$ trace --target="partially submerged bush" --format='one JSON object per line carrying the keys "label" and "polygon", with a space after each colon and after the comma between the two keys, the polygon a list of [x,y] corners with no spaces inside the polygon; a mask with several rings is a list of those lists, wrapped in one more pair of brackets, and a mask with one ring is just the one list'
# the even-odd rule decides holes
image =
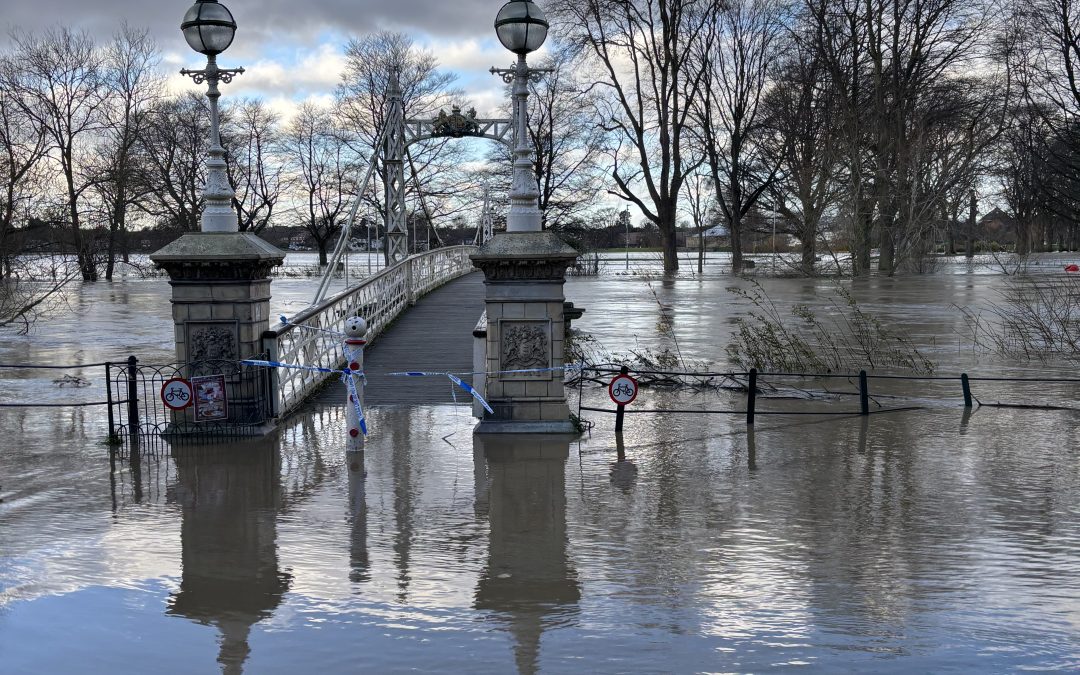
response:
{"label": "partially submerged bush", "polygon": [[1022,277],[1008,278],[1000,303],[992,303],[987,311],[978,313],[969,308],[958,308],[965,314],[974,345],[1012,358],[1037,359],[1058,357],[1073,360],[1080,360],[1080,280],[1076,276],[1048,277]]}
{"label": "partially submerged bush", "polygon": [[728,288],[753,306],[748,317],[737,319],[738,329],[727,349],[730,359],[742,368],[776,372],[816,373],[849,372],[862,369],[897,368],[918,374],[934,372],[934,364],[922,354],[908,337],[884,326],[878,318],[861,310],[851,292],[839,285],[835,286],[836,299],[831,302],[837,313],[824,321],[808,306],[800,304],[793,306],[788,317],[775,305],[759,284],[753,281],[751,289]]}

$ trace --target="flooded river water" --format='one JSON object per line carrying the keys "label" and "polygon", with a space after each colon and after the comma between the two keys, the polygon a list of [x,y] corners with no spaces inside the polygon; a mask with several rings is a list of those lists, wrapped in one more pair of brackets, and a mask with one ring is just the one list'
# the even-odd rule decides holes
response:
{"label": "flooded river water", "polygon": [[[296,673],[300,672],[653,673],[801,671],[949,672],[1080,669],[1080,412],[988,407],[966,412],[954,381],[889,384],[885,408],[917,403],[922,409],[860,417],[767,416],[750,429],[739,415],[629,414],[621,443],[613,433],[613,415],[583,412],[596,426],[579,440],[489,442],[473,436],[469,408],[438,400],[424,406],[371,408],[369,441],[362,462],[349,463],[342,450],[343,410],[330,406],[293,417],[270,438],[222,447],[168,451],[110,470],[101,408],[0,408],[0,673]],[[747,313],[721,274],[649,280],[613,267],[606,276],[568,280],[567,297],[588,311],[576,324],[613,352],[671,347],[673,333],[684,359],[723,365],[734,317]],[[29,337],[2,335],[0,363],[89,363],[136,354],[146,362],[172,359],[167,281],[134,279],[77,289],[64,316],[42,322]],[[990,302],[1003,286],[1003,277],[955,264],[932,276],[846,281],[862,307],[908,332],[946,375],[1068,376],[1064,363],[1012,363],[969,348],[958,307]],[[0,369],[0,402],[102,401],[101,369],[71,370],[92,381],[86,389],[59,389],[53,372]],[[1079,406],[1076,385],[974,383],[979,400]],[[739,409],[741,393],[646,390],[634,404],[651,409]],[[761,279],[762,285],[781,306],[801,302],[827,312],[834,292],[829,280]],[[315,283],[301,277],[274,280],[275,313],[302,308]],[[611,407],[601,387],[583,389],[584,407]],[[762,400],[759,409],[793,404]]]}

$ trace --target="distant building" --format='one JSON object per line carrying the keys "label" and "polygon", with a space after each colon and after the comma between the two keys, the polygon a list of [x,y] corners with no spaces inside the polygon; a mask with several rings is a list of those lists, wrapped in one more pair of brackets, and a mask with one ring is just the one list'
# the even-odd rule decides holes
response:
{"label": "distant building", "polygon": [[730,245],[730,232],[729,228],[723,225],[716,225],[699,233],[686,236],[685,245],[688,249],[700,249],[702,236],[704,239],[705,248],[710,249],[724,247]]}
{"label": "distant building", "polygon": [[995,208],[981,218],[978,223],[979,227],[976,237],[989,241],[1001,243],[1012,243],[1016,241],[1017,222],[1013,217],[999,208]]}

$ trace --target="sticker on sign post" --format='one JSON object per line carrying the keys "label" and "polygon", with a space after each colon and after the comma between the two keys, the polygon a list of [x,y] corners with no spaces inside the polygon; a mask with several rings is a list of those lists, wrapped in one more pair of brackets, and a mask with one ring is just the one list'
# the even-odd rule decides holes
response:
{"label": "sticker on sign post", "polygon": [[193,404],[193,400],[191,383],[187,380],[183,378],[173,378],[165,382],[162,386],[160,394],[162,401],[166,407],[172,410],[182,410]]}

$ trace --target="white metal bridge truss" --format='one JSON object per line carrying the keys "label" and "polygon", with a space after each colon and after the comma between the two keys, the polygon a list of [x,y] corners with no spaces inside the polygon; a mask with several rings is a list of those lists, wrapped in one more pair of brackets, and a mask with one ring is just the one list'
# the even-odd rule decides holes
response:
{"label": "white metal bridge truss", "polygon": [[[367,322],[369,344],[388,325],[420,297],[447,282],[474,270],[469,256],[476,249],[471,246],[454,246],[437,249],[412,256],[375,274],[290,318],[288,323],[278,323],[263,334],[263,349],[271,361],[330,369],[338,369],[345,360],[342,337],[333,333],[344,333],[344,321],[350,316],[362,316]],[[295,410],[329,378],[340,376],[332,373],[290,368],[274,370],[272,375],[273,415],[280,418]]]}
{"label": "white metal bridge truss", "polygon": [[[388,90],[389,106],[388,122],[374,143],[376,155],[372,156],[320,285],[309,308],[272,327],[263,336],[263,348],[271,361],[334,370],[344,362],[343,340],[334,333],[342,333],[346,317],[361,316],[367,320],[369,342],[420,296],[473,269],[469,255],[476,250],[473,246],[443,247],[409,257],[408,250],[405,168],[409,145],[428,139],[475,137],[491,139],[513,147],[513,126],[510,119],[477,119],[474,109],[464,113],[455,105],[450,113],[442,111],[432,119],[405,119],[402,93],[396,72],[392,73]],[[384,182],[388,267],[327,299],[330,283],[348,246],[357,212],[380,158],[384,173]],[[334,373],[290,368],[272,372],[273,414],[278,418],[295,410]],[[493,236],[489,200],[485,189],[484,209],[477,239],[481,244]]]}

